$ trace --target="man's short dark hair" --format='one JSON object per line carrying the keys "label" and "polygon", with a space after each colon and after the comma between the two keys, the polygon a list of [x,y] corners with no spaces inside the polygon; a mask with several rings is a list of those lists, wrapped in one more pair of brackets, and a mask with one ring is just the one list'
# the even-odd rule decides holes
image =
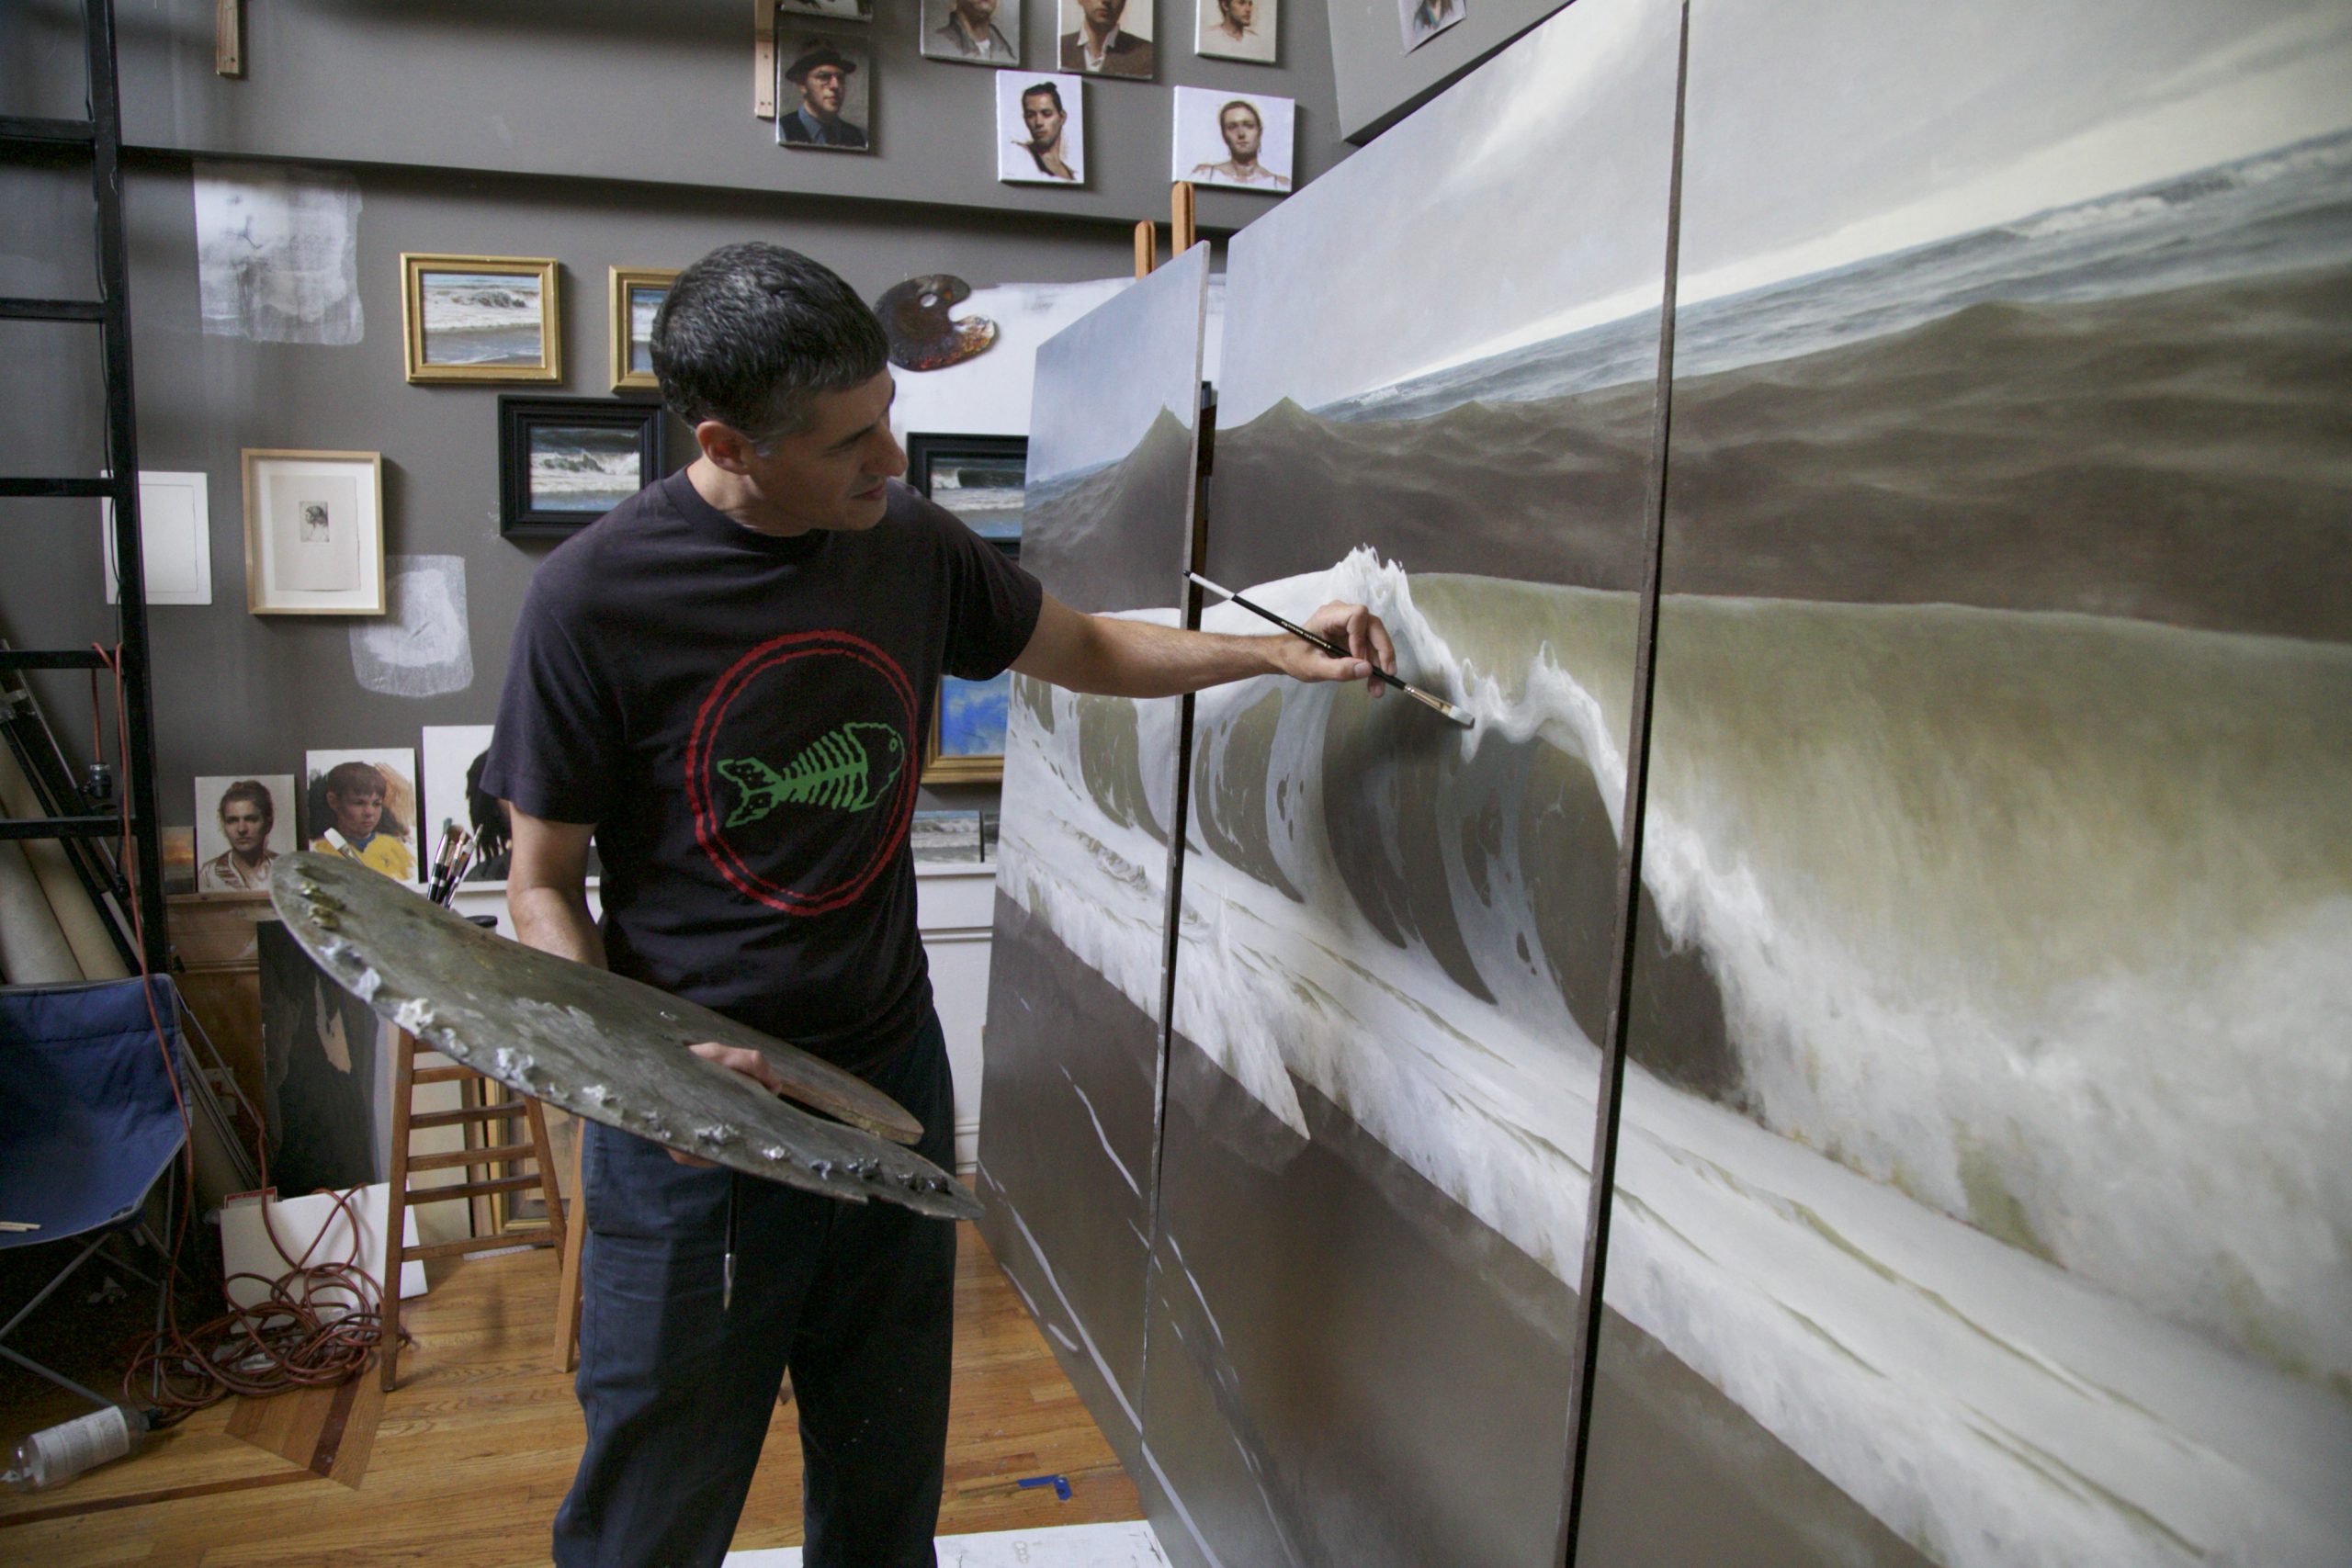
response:
{"label": "man's short dark hair", "polygon": [[1051,97],[1057,111],[1067,118],[1067,110],[1059,96],[1057,84],[1048,81],[1039,83],[1025,89],[1019,96],[1023,104],[1030,96],[1044,96]]}
{"label": "man's short dark hair", "polygon": [[888,343],[873,311],[830,269],[785,247],[756,242],[722,246],[680,273],[655,317],[650,356],[666,404],[689,425],[715,419],[759,444],[799,432],[808,425],[808,400],[812,395],[851,389],[881,374],[887,363]]}
{"label": "man's short dark hair", "polygon": [[266,786],[258,781],[247,779],[233,782],[221,795],[217,809],[223,818],[232,802],[243,800],[252,803],[264,818],[266,826],[274,825],[274,802]]}

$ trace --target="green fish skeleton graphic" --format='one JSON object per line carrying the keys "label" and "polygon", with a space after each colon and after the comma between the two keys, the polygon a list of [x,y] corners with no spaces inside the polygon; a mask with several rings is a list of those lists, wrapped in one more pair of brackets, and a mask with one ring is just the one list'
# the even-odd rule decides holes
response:
{"label": "green fish skeleton graphic", "polygon": [[716,763],[717,771],[742,793],[724,826],[730,829],[763,819],[783,805],[802,804],[863,813],[881,801],[895,783],[903,762],[903,741],[896,728],[882,723],[847,722],[802,749],[780,773],[756,758],[724,759]]}

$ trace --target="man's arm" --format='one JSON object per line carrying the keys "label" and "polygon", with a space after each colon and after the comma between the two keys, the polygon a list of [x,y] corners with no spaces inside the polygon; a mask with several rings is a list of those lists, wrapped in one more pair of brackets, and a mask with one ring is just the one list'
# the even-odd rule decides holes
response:
{"label": "man's arm", "polygon": [[535,818],[505,802],[512,827],[507,901],[518,940],[524,944],[600,968],[607,965],[601,936],[589,913],[585,894],[586,864],[594,827]]}
{"label": "man's arm", "polygon": [[[589,915],[585,894],[586,864],[594,827],[539,819],[519,810],[509,801],[505,803],[512,828],[508,884],[508,908],[519,940],[526,945],[601,968],[608,966],[600,931]],[[750,1077],[773,1093],[781,1093],[786,1085],[763,1055],[751,1049],[705,1042],[688,1047],[695,1054]],[[713,1163],[672,1148],[670,1157],[683,1165],[707,1168]]]}
{"label": "man's arm", "polygon": [[1393,673],[1396,657],[1387,633],[1380,619],[1360,604],[1328,604],[1303,623],[1308,629],[1351,650],[1350,660],[1335,659],[1291,635],[1239,636],[1186,631],[1145,622],[1080,614],[1046,594],[1035,627],[1012,668],[1023,674],[1078,692],[1136,698],[1173,695],[1262,674],[1284,674],[1302,681],[1364,680],[1375,698],[1386,688],[1370,676],[1373,662]]}

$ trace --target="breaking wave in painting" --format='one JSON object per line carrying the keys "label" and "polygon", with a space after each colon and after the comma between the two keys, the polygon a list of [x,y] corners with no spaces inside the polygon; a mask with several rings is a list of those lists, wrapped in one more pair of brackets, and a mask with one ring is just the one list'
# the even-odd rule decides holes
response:
{"label": "breaking wave in painting", "polygon": [[[2346,1066],[2331,1021],[2352,1011],[2352,798],[2323,783],[2352,776],[2351,649],[2054,614],[1673,599],[1664,607],[1647,881],[1667,956],[1694,954],[1720,994],[1720,1061],[1637,1039],[1626,1101],[1611,1301],[1902,1535],[1947,1563],[2105,1562],[2336,1562],[2352,1529],[2326,1457],[2352,1451],[2352,1301],[2344,1300]],[[1529,1254],[1574,1282],[1609,932],[1575,926],[1581,891],[1525,875],[1613,878],[1631,599],[1458,575],[1410,579],[1360,551],[1328,573],[1258,586],[1254,594],[1296,618],[1332,596],[1363,599],[1396,628],[1407,674],[1482,716],[1469,736],[1356,690],[1246,682],[1201,698],[1177,1027],[1304,1137],[1294,1073]],[[1170,801],[1154,798],[1134,760],[1173,742],[1174,705],[1076,697],[1022,682],[1007,783],[1044,807],[1008,826],[1000,886],[1149,1013]],[[1228,607],[1212,628],[1255,630]]]}

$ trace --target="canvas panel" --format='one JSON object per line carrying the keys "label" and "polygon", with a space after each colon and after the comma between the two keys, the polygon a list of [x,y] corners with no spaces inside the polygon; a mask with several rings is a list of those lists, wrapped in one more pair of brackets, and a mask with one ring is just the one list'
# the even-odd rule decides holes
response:
{"label": "canvas panel", "polygon": [[[1007,739],[979,1155],[984,1234],[1114,1447],[1139,1475],[1144,1280],[1150,1218],[1169,859],[1175,818],[1181,703],[1079,696],[1016,675]],[[1080,610],[1174,623],[1191,542],[1207,251],[1201,247],[1107,301],[1039,348],[1023,535],[1023,559],[1054,596]]]}
{"label": "canvas panel", "polygon": [[[1234,240],[1206,574],[1301,620],[1329,599],[1368,603],[1396,636],[1401,673],[1478,715],[1469,734],[1393,694],[1254,680],[1199,697],[1145,1403],[1160,1537],[1179,1561],[1329,1565],[1532,1563],[1549,1555],[1559,1505],[1611,927],[1645,499],[1651,464],[1679,24],[1673,0],[1583,0]],[[1217,607],[1213,630],[1263,629],[1238,607]]]}
{"label": "canvas panel", "polygon": [[[2074,8],[1693,1],[1665,573],[1645,880],[1662,940],[1640,963],[1653,998],[1631,1039],[1581,1562],[2309,1563],[2352,1559],[2352,621],[2344,594],[2352,260],[2352,25],[2339,6],[2284,0],[2220,9],[2173,0]],[[1791,1546],[1789,1498],[1814,1533]]]}

